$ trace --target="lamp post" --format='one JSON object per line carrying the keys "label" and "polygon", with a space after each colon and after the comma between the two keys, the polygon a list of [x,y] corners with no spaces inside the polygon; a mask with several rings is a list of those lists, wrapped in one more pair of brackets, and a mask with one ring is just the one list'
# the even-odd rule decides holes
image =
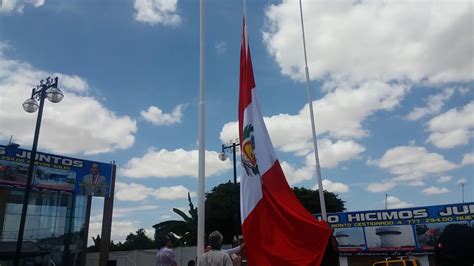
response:
{"label": "lamp post", "polygon": [[236,162],[236,151],[240,144],[237,140],[230,142],[228,145],[222,144],[222,150],[220,154],[219,153],[219,158],[221,161],[225,161],[228,157],[225,150],[232,149],[233,159],[233,171],[234,193],[233,197],[234,201],[234,226],[235,226],[234,230],[235,236],[238,236],[239,232],[240,225],[240,221],[238,221],[239,204],[238,199],[237,181]]}
{"label": "lamp post", "polygon": [[39,136],[44,104],[45,98],[54,103],[58,103],[63,99],[64,95],[58,87],[58,78],[51,79],[49,76],[46,80],[41,80],[39,85],[32,89],[31,97],[22,104],[24,110],[29,113],[34,113],[39,109],[37,117],[32,149],[31,151],[29,163],[28,174],[22,208],[20,224],[17,241],[15,260],[15,265],[17,266],[20,264],[21,252],[27,212],[29,198],[32,187],[32,180],[35,160]]}

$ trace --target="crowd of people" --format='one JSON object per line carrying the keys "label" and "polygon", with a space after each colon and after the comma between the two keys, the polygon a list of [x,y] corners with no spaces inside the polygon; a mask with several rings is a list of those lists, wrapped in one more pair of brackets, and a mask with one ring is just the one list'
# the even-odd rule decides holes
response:
{"label": "crowd of people", "polygon": [[[214,231],[209,236],[209,245],[206,246],[205,251],[200,258],[197,258],[199,265],[206,266],[241,266],[244,250],[245,243],[240,243],[235,238],[230,249],[222,250],[223,242],[223,235],[218,231]],[[172,240],[170,236],[165,236],[160,241],[158,245],[158,251],[156,255],[156,266],[178,266],[176,257],[172,249]],[[192,266],[196,265],[196,260],[190,260],[187,265]]]}
{"label": "crowd of people", "polygon": [[[435,250],[436,265],[443,266],[452,266],[450,265],[466,266],[474,264],[474,243],[472,240],[474,237],[474,228],[468,226],[463,224],[452,224],[447,226],[436,241]],[[194,266],[198,260],[200,266],[242,266],[246,265],[245,254],[245,243],[234,239],[231,249],[222,250],[223,242],[223,235],[218,231],[214,231],[209,236],[207,245],[203,254],[198,258],[188,261],[187,266]],[[178,264],[174,253],[172,249],[172,237],[166,236],[159,241],[156,257],[156,266],[177,266]],[[320,266],[330,266],[339,265],[339,257],[338,244],[334,236],[331,235]]]}

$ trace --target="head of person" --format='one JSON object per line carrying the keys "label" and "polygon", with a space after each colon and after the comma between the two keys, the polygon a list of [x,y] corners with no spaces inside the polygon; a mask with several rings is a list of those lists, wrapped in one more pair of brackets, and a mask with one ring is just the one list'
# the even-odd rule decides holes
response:
{"label": "head of person", "polygon": [[91,167],[91,172],[93,175],[97,175],[99,172],[99,165],[97,163],[93,163]]}
{"label": "head of person", "polygon": [[232,243],[232,247],[236,247],[239,246],[239,242],[236,236],[234,236]]}
{"label": "head of person", "polygon": [[218,231],[213,231],[209,236],[209,243],[211,247],[211,249],[216,250],[220,250],[222,246],[223,242],[223,238],[222,234]]}
{"label": "head of person", "polygon": [[172,247],[172,243],[171,239],[168,235],[163,237],[162,237],[158,243],[158,249],[160,249],[164,247],[172,248],[170,247]]}
{"label": "head of person", "polygon": [[443,229],[438,238],[435,245],[435,260],[437,266],[449,266],[453,265],[460,266],[470,266],[474,265],[474,257],[472,253],[474,249],[474,232],[474,228],[469,226],[468,224],[449,224]]}

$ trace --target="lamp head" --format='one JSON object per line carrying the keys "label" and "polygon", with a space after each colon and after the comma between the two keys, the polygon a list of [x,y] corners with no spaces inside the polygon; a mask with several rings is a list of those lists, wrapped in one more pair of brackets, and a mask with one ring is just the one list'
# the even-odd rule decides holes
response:
{"label": "lamp head", "polygon": [[220,160],[222,161],[226,161],[228,157],[224,152],[220,152],[222,153],[218,153],[220,154],[218,155]]}
{"label": "lamp head", "polygon": [[37,111],[39,107],[37,101],[32,98],[28,98],[22,105],[24,110],[29,113],[33,113]]}
{"label": "lamp head", "polygon": [[64,97],[64,95],[61,90],[55,87],[51,87],[46,91],[46,95],[49,101],[53,103],[59,103]]}

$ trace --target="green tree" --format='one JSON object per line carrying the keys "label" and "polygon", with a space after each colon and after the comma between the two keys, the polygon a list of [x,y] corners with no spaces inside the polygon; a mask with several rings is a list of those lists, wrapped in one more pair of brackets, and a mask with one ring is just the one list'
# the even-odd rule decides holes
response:
{"label": "green tree", "polygon": [[157,241],[162,237],[170,233],[172,233],[178,237],[180,243],[187,246],[193,246],[197,244],[197,208],[193,204],[190,197],[190,195],[188,192],[189,209],[188,211],[189,215],[178,209],[173,207],[173,211],[180,216],[183,220],[171,220],[162,222],[154,225],[155,231],[155,241]]}
{"label": "green tree", "polygon": [[[304,207],[312,214],[321,213],[320,201],[319,192],[318,190],[314,190],[308,189],[301,187],[294,187],[293,191]],[[333,212],[341,212],[345,210],[344,201],[338,198],[338,195],[332,192],[324,191],[324,197],[326,205],[326,209],[328,213]]]}
{"label": "green tree", "polygon": [[88,247],[87,250],[89,252],[99,252],[100,250],[100,243],[101,239],[99,234],[94,238],[93,236],[92,239],[94,244],[93,245]]}
{"label": "green tree", "polygon": [[[236,230],[241,234],[240,219],[240,184],[234,185],[231,181],[218,185],[206,194],[206,234],[216,230],[220,231],[224,237],[224,243],[231,243]],[[189,212],[190,216],[177,209],[172,209],[184,219],[167,221],[154,225],[155,230],[155,240],[171,232],[181,237],[183,244],[188,245],[195,245],[197,236],[197,208],[194,207],[188,193],[188,199],[190,208]],[[294,187],[293,191],[304,207],[312,214],[320,213],[319,192],[316,190]],[[328,191],[324,191],[327,212],[340,212],[345,210],[344,201],[339,198],[337,194]],[[235,206],[237,209],[237,227],[234,219],[235,213]]]}
{"label": "green tree", "polygon": [[217,185],[210,192],[206,193],[206,220],[205,225],[207,234],[215,230],[221,232],[224,237],[224,243],[231,243],[233,238],[237,230],[237,235],[241,234],[240,217],[240,192],[240,184],[235,185],[229,181],[229,182]]}
{"label": "green tree", "polygon": [[135,234],[134,233],[130,233],[126,238],[125,242],[119,247],[123,250],[132,250],[139,249],[137,250],[148,249],[152,249],[156,247],[152,239],[149,238],[146,234],[145,229],[141,228],[137,230]]}

